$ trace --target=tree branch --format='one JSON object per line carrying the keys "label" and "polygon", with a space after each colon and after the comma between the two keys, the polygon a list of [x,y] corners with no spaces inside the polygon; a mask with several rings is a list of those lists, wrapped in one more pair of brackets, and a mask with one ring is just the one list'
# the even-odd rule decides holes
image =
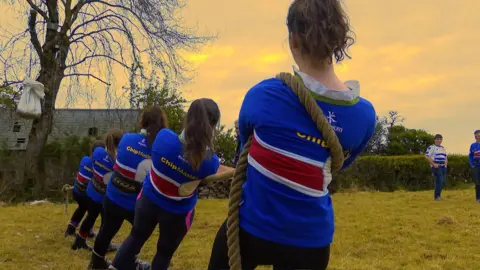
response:
{"label": "tree branch", "polygon": [[91,77],[99,81],[108,86],[112,85],[111,84],[100,78],[92,74],[84,73],[72,73],[70,74],[66,74],[65,77],[79,76],[90,77]]}
{"label": "tree branch", "polygon": [[91,58],[102,57],[107,58],[123,66],[123,67],[128,69],[129,67],[128,65],[122,62],[111,56],[104,54],[99,54],[95,55],[90,55],[83,58],[83,59],[76,63],[72,64],[66,67],[69,68],[70,68],[78,65],[83,63],[84,62],[88,59]]}
{"label": "tree branch", "polygon": [[30,37],[31,42],[37,53],[39,57],[41,62],[42,62],[43,57],[43,53],[40,42],[39,41],[35,26],[36,26],[36,21],[37,11],[31,9],[30,14],[29,20],[28,22]]}
{"label": "tree branch", "polygon": [[27,1],[31,8],[38,12],[45,20],[48,20],[48,17],[47,13],[42,10],[36,5],[31,1],[33,0],[27,0]]}

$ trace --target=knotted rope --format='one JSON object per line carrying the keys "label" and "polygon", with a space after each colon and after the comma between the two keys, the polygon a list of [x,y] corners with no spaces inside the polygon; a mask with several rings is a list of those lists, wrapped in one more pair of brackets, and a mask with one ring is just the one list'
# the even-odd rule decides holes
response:
{"label": "knotted rope", "polygon": [[[325,116],[308,89],[304,85],[301,79],[289,73],[279,73],[276,77],[284,82],[297,96],[316,125],[327,145],[330,149],[331,163],[331,168],[332,172],[336,172],[342,167],[344,160],[343,150],[338,138]],[[229,261],[230,269],[235,270],[242,270],[241,259],[239,229],[239,210],[242,194],[242,186],[245,181],[248,163],[248,156],[251,144],[251,136],[245,145],[239,159],[230,188],[227,226],[227,240]]]}

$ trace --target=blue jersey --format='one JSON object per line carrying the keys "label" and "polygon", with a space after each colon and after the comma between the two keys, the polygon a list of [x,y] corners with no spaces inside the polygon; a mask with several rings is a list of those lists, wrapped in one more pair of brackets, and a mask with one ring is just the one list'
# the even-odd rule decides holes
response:
{"label": "blue jersey", "polygon": [[91,158],[88,156],[83,156],[80,162],[79,168],[76,179],[74,183],[74,190],[77,194],[84,195],[86,194],[86,190],[89,183],[93,176],[92,163]]}
{"label": "blue jersey", "polygon": [[151,159],[150,153],[150,149],[147,144],[147,139],[145,135],[133,133],[126,133],[122,138],[117,149],[117,155],[114,167],[115,174],[119,174],[119,178],[117,175],[113,176],[111,181],[109,181],[107,188],[107,197],[123,208],[134,211],[135,207],[136,198],[138,195],[138,189],[129,190],[127,186],[137,186],[141,187],[141,182],[135,182],[135,178],[138,166],[144,159]]}
{"label": "blue jersey", "polygon": [[[273,78],[262,81],[247,92],[240,111],[239,126],[242,145],[252,136],[252,141],[248,159],[248,167],[246,181],[243,187],[243,196],[240,208],[240,226],[253,235],[272,242],[299,247],[322,247],[328,245],[333,241],[334,227],[334,216],[331,199],[327,187],[332,180],[330,151],[320,132],[302,104],[290,88],[280,80]],[[302,79],[338,136],[346,157],[343,168],[349,165],[363,150],[374,132],[376,123],[376,113],[370,102],[358,96],[359,89],[356,82],[347,82],[351,91],[331,91],[304,74]]]}
{"label": "blue jersey", "polygon": [[113,169],[113,161],[109,156],[105,148],[101,147],[96,147],[92,155],[92,159],[93,177],[88,186],[87,191],[88,196],[93,200],[98,203],[103,203],[105,192],[106,187],[103,179],[104,175],[112,171]]}
{"label": "blue jersey", "polygon": [[169,129],[162,129],[157,135],[151,151],[152,159],[152,167],[143,184],[143,194],[154,203],[160,207],[170,212],[180,214],[185,214],[192,210],[196,205],[198,194],[198,189],[188,196],[183,196],[179,195],[179,188],[181,184],[200,179],[216,173],[220,165],[219,158],[214,154],[207,151],[207,156],[201,164],[199,170],[194,170],[188,163],[183,155],[183,145],[178,135]]}
{"label": "blue jersey", "polygon": [[480,143],[476,142],[472,144],[471,143],[469,154],[469,160],[470,166],[475,167],[480,167]]}

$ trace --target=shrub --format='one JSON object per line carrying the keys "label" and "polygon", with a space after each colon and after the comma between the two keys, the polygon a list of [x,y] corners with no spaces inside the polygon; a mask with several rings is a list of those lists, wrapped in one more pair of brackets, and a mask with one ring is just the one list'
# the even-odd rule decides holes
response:
{"label": "shrub", "polygon": [[[364,156],[360,157],[347,169],[334,175],[334,179],[331,184],[332,190],[352,189],[372,189],[382,191],[392,191],[400,189],[414,191],[430,189],[434,189],[434,183],[430,167],[423,155],[412,155],[410,156]],[[446,187],[462,187],[471,180],[471,169],[468,163],[468,156],[453,155],[448,157],[448,163]]]}

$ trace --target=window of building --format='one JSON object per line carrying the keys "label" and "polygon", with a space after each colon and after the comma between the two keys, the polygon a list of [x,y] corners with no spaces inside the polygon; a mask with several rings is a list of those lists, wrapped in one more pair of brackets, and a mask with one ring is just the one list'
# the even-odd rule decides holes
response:
{"label": "window of building", "polygon": [[17,144],[21,144],[26,142],[26,138],[17,138]]}
{"label": "window of building", "polygon": [[15,122],[13,128],[13,132],[20,132],[21,128],[21,126],[19,122]]}
{"label": "window of building", "polygon": [[97,136],[98,134],[98,129],[96,127],[92,127],[88,129],[88,135],[91,136]]}

